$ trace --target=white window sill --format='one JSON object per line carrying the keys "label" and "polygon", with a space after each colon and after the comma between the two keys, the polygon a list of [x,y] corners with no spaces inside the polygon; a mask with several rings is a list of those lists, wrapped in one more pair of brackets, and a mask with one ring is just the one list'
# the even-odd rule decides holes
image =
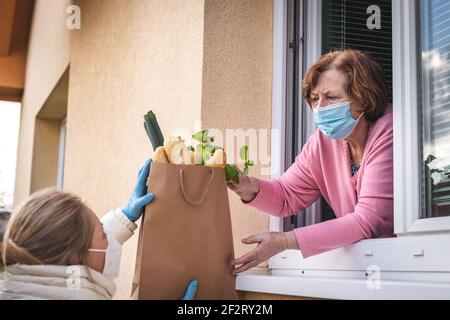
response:
{"label": "white window sill", "polygon": [[385,299],[389,300],[394,299],[450,299],[450,284],[431,281],[424,281],[402,280],[397,281],[391,280],[382,280],[380,289],[369,287],[366,279],[357,278],[317,277],[309,277],[274,275],[269,275],[268,271],[264,273],[251,271],[250,272],[239,275],[236,282],[236,289],[242,291],[256,292],[304,297],[331,299],[350,299],[348,300],[374,299],[378,300]]}
{"label": "white window sill", "polygon": [[[450,299],[450,254],[447,247],[450,242],[450,234],[437,234],[433,235],[407,236],[394,238],[374,239],[364,240],[349,246],[331,251],[305,259],[301,257],[299,251],[288,250],[273,257],[269,260],[269,269],[256,268],[237,276],[236,290],[296,296],[333,299]],[[379,285],[380,289],[373,288]]]}

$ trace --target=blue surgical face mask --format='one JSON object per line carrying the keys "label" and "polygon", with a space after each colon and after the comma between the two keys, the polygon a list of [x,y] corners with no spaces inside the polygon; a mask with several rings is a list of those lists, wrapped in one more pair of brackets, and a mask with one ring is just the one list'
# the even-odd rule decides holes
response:
{"label": "blue surgical face mask", "polygon": [[319,108],[313,109],[314,119],[317,125],[323,134],[332,139],[341,140],[339,139],[344,139],[349,136],[355,127],[358,122],[352,116],[350,110],[350,102],[346,101],[335,104]]}

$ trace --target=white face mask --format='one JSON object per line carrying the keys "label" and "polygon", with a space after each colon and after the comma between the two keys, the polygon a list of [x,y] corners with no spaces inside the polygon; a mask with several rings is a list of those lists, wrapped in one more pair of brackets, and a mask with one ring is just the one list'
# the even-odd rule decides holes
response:
{"label": "white face mask", "polygon": [[118,277],[120,269],[120,265],[122,252],[122,247],[115,238],[115,237],[106,230],[104,230],[107,240],[109,246],[105,249],[88,249],[88,251],[95,252],[105,252],[105,263],[104,268],[102,273],[107,277],[113,280]]}

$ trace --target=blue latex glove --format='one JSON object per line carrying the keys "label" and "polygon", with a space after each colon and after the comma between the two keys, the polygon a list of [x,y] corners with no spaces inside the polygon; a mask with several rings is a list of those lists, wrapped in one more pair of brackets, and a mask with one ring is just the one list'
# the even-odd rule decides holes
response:
{"label": "blue latex glove", "polygon": [[126,206],[124,207],[123,212],[128,218],[130,221],[134,222],[138,220],[144,211],[144,207],[154,199],[154,195],[151,193],[147,193],[147,180],[150,172],[150,168],[152,163],[152,159],[148,159],[139,171],[137,181],[131,197],[130,198]]}
{"label": "blue latex glove", "polygon": [[198,286],[198,281],[196,280],[194,280],[190,282],[186,291],[185,295],[182,300],[194,300],[195,296]]}

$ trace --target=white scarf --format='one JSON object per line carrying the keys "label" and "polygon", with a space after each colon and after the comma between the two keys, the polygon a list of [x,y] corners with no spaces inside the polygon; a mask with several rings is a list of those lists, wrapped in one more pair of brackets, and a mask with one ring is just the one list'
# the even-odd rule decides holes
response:
{"label": "white scarf", "polygon": [[95,270],[89,269],[93,282],[89,279],[86,266],[27,265],[21,265],[17,264],[6,267],[8,268],[0,273],[0,300],[21,299],[31,300],[40,299],[49,299],[53,300],[57,299],[70,300],[104,300],[111,299],[116,290],[116,286],[113,281],[103,275]]}

